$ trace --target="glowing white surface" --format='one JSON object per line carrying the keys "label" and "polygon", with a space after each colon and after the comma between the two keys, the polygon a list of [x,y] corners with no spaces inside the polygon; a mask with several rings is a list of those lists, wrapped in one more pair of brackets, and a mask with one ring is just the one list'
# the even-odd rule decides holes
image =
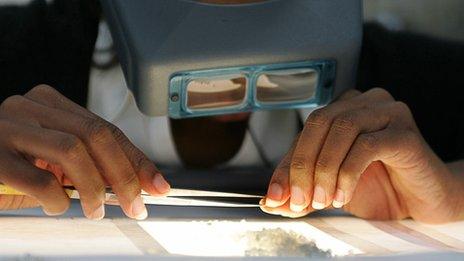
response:
{"label": "glowing white surface", "polygon": [[304,222],[269,222],[247,221],[143,221],[138,224],[156,240],[171,254],[195,256],[245,256],[245,252],[248,248],[247,241],[243,236],[246,232],[255,231],[260,231],[264,229],[275,229],[279,228],[288,232],[292,231],[304,237],[309,240],[314,241],[317,247],[323,250],[330,250],[334,256],[342,256],[352,254],[362,254],[360,250],[341,241]]}

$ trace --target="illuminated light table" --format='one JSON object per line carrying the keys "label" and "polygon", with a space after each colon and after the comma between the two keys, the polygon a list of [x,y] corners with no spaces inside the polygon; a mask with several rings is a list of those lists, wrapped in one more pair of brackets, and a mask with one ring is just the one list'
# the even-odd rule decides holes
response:
{"label": "illuminated light table", "polygon": [[[15,258],[15,260],[62,260],[65,256],[67,260],[106,260],[109,256],[115,260],[142,259],[150,259],[157,255],[160,259],[175,260],[194,260],[202,256],[216,257],[221,256],[225,259],[249,259],[245,255],[250,248],[246,233],[260,233],[264,231],[278,231],[298,236],[313,241],[321,249],[330,250],[333,255],[348,259],[367,258],[396,260],[400,257],[413,260],[422,260],[426,257],[433,259],[448,260],[464,260],[464,222],[431,226],[417,223],[411,220],[389,222],[367,221],[348,216],[336,211],[326,212],[295,220],[270,216],[262,213],[257,209],[231,209],[153,206],[149,208],[150,216],[148,220],[139,222],[124,218],[121,211],[116,207],[107,207],[107,218],[101,221],[90,221],[83,218],[78,202],[73,202],[71,209],[65,216],[57,218],[44,217],[39,209],[4,212],[0,212],[0,261],[4,258]],[[277,259],[269,257],[263,257],[258,260]],[[295,260],[303,259],[295,256]]]}

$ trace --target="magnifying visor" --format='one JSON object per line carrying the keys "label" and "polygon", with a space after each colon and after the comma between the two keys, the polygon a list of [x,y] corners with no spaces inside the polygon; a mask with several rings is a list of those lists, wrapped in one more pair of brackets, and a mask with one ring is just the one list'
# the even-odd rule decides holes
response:
{"label": "magnifying visor", "polygon": [[236,113],[249,111],[279,109],[312,108],[327,104],[331,99],[333,94],[336,71],[336,62],[332,60],[319,60],[315,61],[309,61],[237,67],[189,71],[173,74],[169,83],[169,97],[168,108],[169,116],[173,118],[182,118]]}

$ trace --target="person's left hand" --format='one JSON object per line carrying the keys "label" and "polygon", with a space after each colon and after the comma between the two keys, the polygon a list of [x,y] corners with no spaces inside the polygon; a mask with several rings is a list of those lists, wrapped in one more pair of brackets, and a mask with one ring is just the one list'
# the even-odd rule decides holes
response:
{"label": "person's left hand", "polygon": [[269,213],[292,217],[301,217],[315,210],[333,207],[344,209],[356,216],[371,219],[400,219],[411,217],[418,221],[430,223],[441,223],[464,219],[464,197],[462,193],[464,186],[464,178],[453,174],[429,147],[419,132],[409,108],[403,103],[395,101],[391,95],[384,90],[377,88],[364,93],[350,91],[346,93],[337,101],[311,114],[292,149],[276,169],[270,183],[267,195],[262,204],[262,210]]}

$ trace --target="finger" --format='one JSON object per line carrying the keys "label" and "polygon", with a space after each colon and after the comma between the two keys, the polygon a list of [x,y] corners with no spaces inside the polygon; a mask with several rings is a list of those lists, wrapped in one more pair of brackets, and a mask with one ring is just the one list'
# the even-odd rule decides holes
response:
{"label": "finger", "polygon": [[295,212],[290,209],[290,202],[288,201],[283,204],[283,205],[273,208],[275,207],[268,207],[264,204],[260,205],[261,210],[266,213],[274,215],[279,215],[284,217],[293,218],[297,218],[305,216],[314,211],[311,207],[309,207],[299,212]]}
{"label": "finger", "polygon": [[[151,160],[147,158],[145,154],[132,144],[128,138],[117,128],[113,126],[112,131],[113,135],[120,145],[138,176],[141,187],[147,192],[155,196],[164,195],[169,192],[170,187],[159,170]],[[103,125],[108,124],[104,120],[82,107],[68,99],[51,87],[46,85],[41,85],[34,88],[25,95],[25,97],[46,106],[78,114],[83,117],[94,119]]]}
{"label": "finger", "polygon": [[42,84],[33,88],[24,95],[24,97],[46,106],[53,108],[67,111],[72,112],[79,115],[89,117],[91,114],[94,117],[98,117],[89,111],[85,108],[75,103],[60,93],[52,87],[44,84]]}
{"label": "finger", "polygon": [[9,134],[8,140],[11,144],[19,153],[46,160],[48,162],[62,166],[65,173],[70,179],[79,192],[82,206],[86,217],[93,219],[103,219],[104,213],[105,187],[104,182],[92,159],[88,153],[83,143],[75,136],[57,131],[29,126],[24,125],[10,129],[15,131]]}
{"label": "finger", "polygon": [[72,186],[72,182],[65,176],[63,170],[61,166],[55,164],[51,164],[41,159],[32,159],[34,160],[29,160],[34,163],[35,166],[43,170],[45,170],[55,175],[55,176],[58,180],[63,186]]}
{"label": "finger", "polygon": [[313,191],[313,177],[317,156],[326,138],[327,132],[329,131],[332,120],[335,116],[353,106],[347,103],[343,103],[339,102],[325,108],[316,110],[310,114],[297,142],[292,155],[289,174],[289,181],[291,190],[290,207],[294,212],[300,212],[309,206],[312,199]]}
{"label": "finger", "polygon": [[373,161],[382,161],[387,164],[391,163],[394,164],[396,159],[406,158],[410,157],[408,150],[400,149],[409,144],[411,145],[406,147],[419,147],[420,140],[415,132],[388,128],[378,132],[368,133],[359,135],[342,164],[340,170],[337,185],[338,190],[342,194],[339,200],[345,204],[349,203],[352,198],[358,182],[361,175]]}
{"label": "finger", "polygon": [[[357,136],[362,133],[378,131],[387,127],[390,122],[394,102],[389,104],[365,109],[359,109],[342,113],[335,117],[331,126],[329,132],[317,159],[316,164],[314,178],[314,192],[313,196],[312,207],[316,209],[322,209],[332,204],[334,197],[339,169]],[[339,202],[340,197],[333,202],[334,207],[341,207],[344,202]],[[338,192],[339,197],[342,196]]]}
{"label": "finger", "polygon": [[285,204],[288,200],[290,196],[289,181],[289,175],[290,163],[291,157],[293,150],[290,150],[285,156],[284,158],[277,167],[274,172],[269,185],[267,194],[264,201],[265,206],[269,208],[275,208]]}
{"label": "finger", "polygon": [[[69,113],[60,111],[54,114],[58,116],[60,113],[69,114],[68,125],[59,126],[64,130],[72,133],[80,138],[90,150],[93,158],[100,170],[103,176],[117,196],[122,209],[127,216],[137,219],[145,219],[148,213],[141,197],[141,189],[139,180],[131,164],[126,155],[113,136],[112,126],[87,118],[78,118]],[[72,126],[76,126],[75,130],[71,130]]]}
{"label": "finger", "polygon": [[343,93],[334,103],[347,103],[356,104],[360,105],[359,108],[366,107],[372,104],[376,105],[377,103],[384,102],[392,102],[395,100],[391,94],[385,90],[380,88],[373,88],[363,93],[355,89],[351,89]]}
{"label": "finger", "polygon": [[[119,202],[126,215],[132,218],[141,219],[146,218],[148,213],[140,195],[141,190],[138,178],[130,162],[114,136],[116,130],[123,135],[117,128],[107,123],[68,112],[48,107],[24,98],[18,101],[16,106],[23,105],[27,105],[27,109],[20,110],[16,109],[14,111],[20,111],[24,114],[36,120],[45,128],[57,130],[74,135],[84,142],[84,148],[89,149],[93,159],[101,171],[103,176],[118,197]],[[67,175],[73,174],[66,171]],[[66,118],[66,121],[61,120]]]}
{"label": "finger", "polygon": [[324,108],[316,110],[310,114],[301,133],[293,154],[290,166],[290,184],[291,190],[290,205],[291,209],[297,212],[303,210],[310,204],[313,193],[313,185],[314,179],[313,175],[317,157],[326,139],[329,130],[334,118],[338,115],[343,112],[362,108],[379,101],[388,100],[393,99],[387,92],[381,89],[373,89],[361,95],[356,96],[349,100],[344,100],[338,101]]}
{"label": "finger", "polygon": [[378,102],[392,102],[395,100],[393,96],[387,91],[385,89],[379,88],[373,88],[365,92],[360,95],[355,96],[352,100],[357,103],[361,103],[364,105],[366,105]]}
{"label": "finger", "polygon": [[124,135],[122,131],[115,127],[114,126],[113,135],[121,147],[126,156],[129,160],[138,177],[141,186],[143,190],[149,193],[154,196],[164,196],[168,194],[170,190],[170,186],[154,163],[141,151],[137,147],[132,144],[128,138]]}
{"label": "finger", "polygon": [[353,98],[362,94],[361,92],[355,89],[350,89],[341,94],[340,97],[336,100],[339,101],[348,100]]}
{"label": "finger", "polygon": [[[352,194],[358,181],[360,176],[372,162],[380,159],[376,159],[374,154],[365,149],[359,152],[362,153],[368,153],[366,154],[362,154],[361,159],[362,164],[364,165],[352,166],[353,164],[357,164],[356,159],[360,145],[358,144],[370,144],[369,139],[377,138],[375,136],[359,136],[356,145],[351,147],[349,154],[345,158],[343,164],[339,167],[338,188],[334,198],[335,198],[334,205],[336,207],[341,207],[352,198]],[[418,131],[413,119],[412,114],[407,105],[401,102],[392,102],[382,106],[374,107],[370,109],[375,115],[370,116],[366,115],[366,117],[377,119],[373,124],[373,128],[368,129],[364,132],[375,132],[375,125],[379,126],[388,121],[388,129],[393,133],[400,129],[407,130],[412,130],[404,132],[406,136],[410,134]],[[391,144],[396,144],[399,140],[404,142],[403,145],[399,144],[399,146],[404,148],[404,145],[410,143],[407,139],[404,140],[404,136],[398,138],[396,141],[392,139]],[[343,189],[340,187],[340,183],[344,183]],[[412,141],[417,140],[413,137],[410,137]],[[374,157],[375,158],[366,158],[362,159],[362,157],[370,157]],[[357,167],[356,171],[350,169]],[[385,157],[382,159],[388,161]],[[384,115],[383,117],[379,115]]]}
{"label": "finger", "polygon": [[268,188],[268,192],[264,200],[264,204],[268,207],[273,208],[280,206],[286,203],[290,197],[289,180],[289,174],[291,159],[293,152],[299,137],[298,135],[294,140],[292,145],[290,149],[279,164],[275,170],[271,179],[270,184]]}
{"label": "finger", "polygon": [[[0,171],[0,182],[18,190],[32,197],[33,199],[26,197],[8,197],[2,196],[0,200],[4,208],[15,208],[41,205],[44,211],[48,215],[60,215],[67,211],[70,203],[68,197],[60,184],[54,176],[50,173],[37,168],[32,165],[27,161],[14,155],[8,156],[3,155],[3,160],[8,164],[2,164],[2,167]],[[8,199],[8,205],[4,205]]]}

